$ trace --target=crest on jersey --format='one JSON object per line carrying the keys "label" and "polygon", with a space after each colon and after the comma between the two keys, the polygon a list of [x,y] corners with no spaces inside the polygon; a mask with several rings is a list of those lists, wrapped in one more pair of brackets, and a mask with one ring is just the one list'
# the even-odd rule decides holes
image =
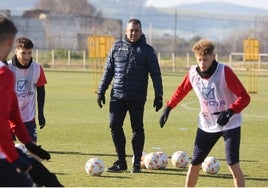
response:
{"label": "crest on jersey", "polygon": [[209,100],[214,99],[215,99],[215,89],[213,87],[209,87],[205,88],[206,87],[202,88],[202,94],[204,98],[208,100],[209,98]]}
{"label": "crest on jersey", "polygon": [[138,52],[136,53],[141,53],[142,52],[141,47],[137,47],[136,51]]}
{"label": "crest on jersey", "polygon": [[18,80],[17,83],[17,90],[18,92],[22,92],[26,91],[27,87],[26,88],[27,84],[27,80]]}

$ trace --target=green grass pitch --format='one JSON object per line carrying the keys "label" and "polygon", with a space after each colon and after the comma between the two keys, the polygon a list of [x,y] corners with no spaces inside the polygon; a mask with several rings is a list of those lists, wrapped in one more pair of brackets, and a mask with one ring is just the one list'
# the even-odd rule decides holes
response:
{"label": "green grass pitch", "polygon": [[[106,168],[110,166],[116,159],[113,143],[110,135],[108,113],[110,88],[106,91],[106,105],[101,109],[97,106],[96,99],[96,95],[92,88],[92,73],[86,72],[60,72],[46,71],[48,83],[46,87],[46,98],[45,115],[47,122],[46,126],[43,130],[38,129],[38,143],[51,153],[51,160],[42,162],[48,169],[56,174],[61,183],[65,186],[72,187],[82,186],[93,187],[183,187],[187,169],[177,169],[172,166],[170,160],[168,167],[164,170],[145,170],[140,174],[130,174],[132,157],[131,134],[129,116],[126,117],[124,128],[127,140],[126,150],[128,155],[127,159],[129,171],[124,173],[111,173],[105,172],[99,177],[92,177],[87,175],[84,168],[85,163],[89,158],[98,157],[104,161]],[[242,134],[240,156],[242,169],[244,173],[246,182],[246,186],[255,187],[263,187],[268,185],[268,107],[268,89],[267,85],[268,81],[268,76],[259,76],[258,81],[258,94],[251,94],[251,103],[243,112],[244,122],[242,126]],[[144,122],[146,138],[144,151],[147,153],[157,151],[164,151],[170,157],[176,151],[181,150],[186,151],[191,157],[197,124],[196,125],[199,108],[196,97],[193,91],[189,93],[185,100],[172,110],[169,119],[164,128],[161,129],[158,122],[163,109],[156,113],[153,108],[153,101],[154,93],[152,89],[152,83],[150,79],[147,102],[145,108]],[[222,138],[216,145],[210,154],[220,159],[221,164],[221,168],[218,174],[214,175],[208,175],[201,171],[197,186],[202,187],[229,187],[233,186],[233,182],[225,161],[224,146]],[[164,101],[167,101],[182,79],[185,74],[173,73],[163,73],[164,97]],[[246,78],[241,73],[239,77],[245,85]]]}

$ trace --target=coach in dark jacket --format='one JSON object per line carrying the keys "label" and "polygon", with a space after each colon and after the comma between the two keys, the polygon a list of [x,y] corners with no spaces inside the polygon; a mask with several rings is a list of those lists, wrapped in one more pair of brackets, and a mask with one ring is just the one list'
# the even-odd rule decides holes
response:
{"label": "coach in dark jacket", "polygon": [[97,101],[100,108],[105,102],[105,92],[113,79],[111,94],[110,107],[110,123],[111,133],[117,154],[118,160],[106,171],[113,172],[119,172],[127,170],[127,164],[125,159],[126,155],[125,150],[126,141],[123,129],[123,124],[127,111],[129,112],[133,136],[132,137],[132,145],[135,158],[132,171],[134,173],[140,173],[140,161],[144,145],[145,135],[144,136],[143,121],[144,107],[147,95],[148,79],[149,73],[152,80],[155,93],[155,97],[153,106],[157,112],[162,106],[162,101],[163,91],[161,73],[157,58],[153,47],[147,44],[144,34],[142,34],[141,25],[140,21],[137,19],[130,19],[127,25],[124,39],[116,42],[112,48],[107,60],[103,76],[98,89],[98,97]]}

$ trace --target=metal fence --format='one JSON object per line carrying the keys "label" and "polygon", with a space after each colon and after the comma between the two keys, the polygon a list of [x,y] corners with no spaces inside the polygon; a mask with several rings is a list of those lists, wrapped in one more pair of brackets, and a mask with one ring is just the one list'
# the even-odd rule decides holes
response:
{"label": "metal fence", "polygon": [[[88,51],[84,50],[59,50],[55,49],[51,50],[41,50],[37,49],[33,51],[33,59],[42,65],[45,69],[56,70],[69,70],[92,71],[103,71],[104,66],[106,58],[89,58]],[[184,71],[192,65],[196,64],[196,61],[194,55],[190,53],[187,53],[183,56],[170,52],[158,52],[157,54],[160,66],[163,72],[177,72]],[[222,57],[215,56],[217,60],[226,64],[230,66],[235,69],[239,70],[239,69],[243,70],[244,66],[245,66],[244,55],[243,53],[232,53],[228,55],[230,56]],[[268,72],[268,54],[261,54],[258,63],[257,61],[259,72]]]}

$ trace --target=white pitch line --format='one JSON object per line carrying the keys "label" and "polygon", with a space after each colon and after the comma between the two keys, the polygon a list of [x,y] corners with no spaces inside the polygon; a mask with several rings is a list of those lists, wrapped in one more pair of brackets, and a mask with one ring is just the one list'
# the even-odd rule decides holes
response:
{"label": "white pitch line", "polygon": [[183,102],[185,103],[181,103],[180,106],[182,106],[182,107],[190,110],[194,110],[199,111],[199,108],[190,107],[191,104],[194,104],[198,102]]}
{"label": "white pitch line", "polygon": [[[196,104],[198,102],[183,102],[185,103],[182,103],[179,105],[183,108],[191,110],[199,111],[199,108],[191,107],[192,104]],[[245,115],[242,111],[242,114],[243,116],[252,118],[257,119],[268,119],[268,115],[262,116],[262,115],[246,114]]]}

